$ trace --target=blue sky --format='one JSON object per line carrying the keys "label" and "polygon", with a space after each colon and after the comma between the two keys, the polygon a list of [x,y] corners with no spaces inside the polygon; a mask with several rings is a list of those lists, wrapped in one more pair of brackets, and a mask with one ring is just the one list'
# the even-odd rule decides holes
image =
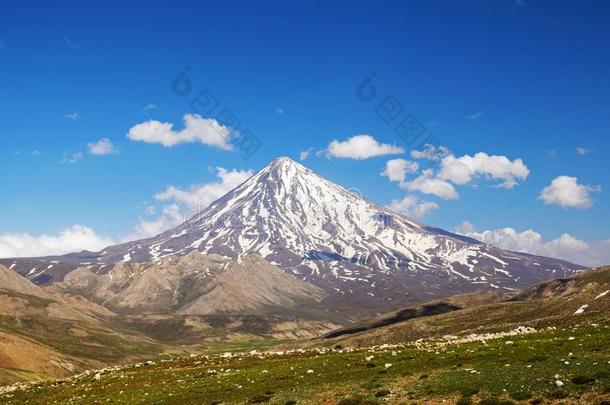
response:
{"label": "blue sky", "polygon": [[[53,238],[76,225],[87,227],[106,243],[142,234],[137,224],[158,221],[163,209],[177,203],[183,216],[188,202],[171,193],[163,200],[154,197],[171,186],[190,193],[209,183],[219,182],[218,166],[229,173],[211,195],[282,154],[298,159],[301,151],[313,150],[303,163],[333,181],[359,190],[374,201],[387,205],[409,196],[421,203],[437,204],[421,219],[427,223],[489,239],[507,247],[528,249],[523,232],[532,229],[543,243],[528,250],[551,254],[561,249],[561,235],[566,234],[583,243],[578,254],[598,254],[610,236],[609,162],[610,146],[610,3],[603,1],[506,1],[395,1],[380,3],[371,1],[245,2],[171,2],[142,5],[111,1],[94,5],[74,2],[5,5],[0,15],[0,143],[1,147],[0,254],[21,254],[41,246],[41,234]],[[529,173],[507,189],[485,169],[496,161],[482,157],[464,184],[449,175],[441,179],[453,185],[460,198],[447,199],[416,189],[412,182],[422,175],[421,169],[394,183],[380,174],[389,159],[403,159],[433,169],[432,178],[440,177],[441,162],[412,158],[412,149],[423,148],[422,140],[408,146],[376,112],[377,105],[391,95],[405,108],[398,119],[411,114],[459,160],[466,155],[504,156],[511,164],[521,158]],[[230,151],[202,142],[186,142],[171,146],[128,139],[130,128],[149,120],[173,124],[174,132],[183,129],[183,115],[194,113],[190,102],[199,91],[208,90],[218,102],[216,110],[201,119],[213,119],[227,107],[263,144],[248,160],[238,150]],[[359,159],[334,156],[327,151],[331,141],[345,142],[359,134],[369,134],[377,144],[403,148],[403,153]],[[356,87],[374,71],[377,99],[367,103],[356,97]],[[193,91],[184,97],[172,92],[172,80],[188,66]],[[112,146],[105,154],[90,154],[89,145],[106,138]],[[557,182],[544,201],[539,195],[558,177],[577,179]],[[52,239],[42,250],[67,249],[61,240]],[[32,249],[18,249],[15,245],[34,243]],[[518,235],[500,231],[510,226]]]}

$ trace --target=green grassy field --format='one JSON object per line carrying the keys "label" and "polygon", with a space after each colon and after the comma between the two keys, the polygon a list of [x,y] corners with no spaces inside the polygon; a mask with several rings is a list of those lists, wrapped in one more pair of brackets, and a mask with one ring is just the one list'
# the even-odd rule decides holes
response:
{"label": "green grassy field", "polygon": [[[441,403],[477,404],[542,403],[552,402],[597,404],[610,399],[610,329],[606,326],[584,326],[577,328],[545,331],[493,340],[460,344],[370,348],[354,351],[338,348],[322,353],[314,351],[285,353],[281,355],[249,355],[227,358],[217,355],[180,358],[151,364],[133,365],[115,370],[78,376],[67,380],[40,383],[0,396],[0,402],[12,404],[75,403],[79,404],[112,403],[137,404],[205,404],[238,403],[302,404]],[[557,387],[557,379],[564,385]]]}

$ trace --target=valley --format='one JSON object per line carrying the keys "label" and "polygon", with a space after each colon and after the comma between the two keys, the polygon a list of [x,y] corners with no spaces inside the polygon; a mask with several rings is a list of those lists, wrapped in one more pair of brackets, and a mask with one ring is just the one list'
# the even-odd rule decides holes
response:
{"label": "valley", "polygon": [[[564,261],[505,250],[426,225],[395,213],[325,179],[289,158],[278,158],[204,210],[177,227],[152,238],[107,247],[99,252],[82,252],[53,257],[0,259],[0,386],[0,401],[8,403],[252,403],[359,404],[419,401],[493,404],[497,401],[558,400],[586,403],[590,398],[607,396],[609,368],[610,267],[590,270]],[[563,380],[560,388],[552,380],[556,374]]]}
{"label": "valley", "polygon": [[[225,338],[191,347],[151,344],[147,354],[144,346],[126,351],[130,356],[122,358],[121,365],[97,368],[90,362],[85,372],[62,379],[28,383],[18,383],[0,389],[0,400],[6,403],[100,403],[110,401],[117,403],[234,403],[371,404],[387,402],[398,403],[423,403],[493,404],[562,402],[589,404],[610,397],[610,267],[585,271],[572,278],[550,281],[513,295],[462,295],[405,309],[334,331],[318,338],[245,341],[238,339],[233,343]],[[156,324],[149,330],[158,333],[163,329]],[[118,359],[99,359],[111,364]],[[62,341],[59,345],[65,349],[71,347]],[[167,329],[180,330],[172,323]],[[87,337],[81,334],[82,342],[87,342]],[[22,371],[19,376],[23,378],[28,376]]]}
{"label": "valley", "polygon": [[353,349],[337,345],[326,349],[280,349],[265,351],[228,352],[216,355],[196,355],[134,364],[85,373],[63,380],[29,384],[0,389],[0,400],[10,404],[66,403],[85,404],[110,402],[128,404],[147,403],[170,404],[203,403],[339,404],[416,403],[500,404],[553,402],[590,404],[610,396],[610,334],[607,326],[583,324],[513,333],[499,338],[489,335],[456,342],[439,339],[393,345],[383,345]]}

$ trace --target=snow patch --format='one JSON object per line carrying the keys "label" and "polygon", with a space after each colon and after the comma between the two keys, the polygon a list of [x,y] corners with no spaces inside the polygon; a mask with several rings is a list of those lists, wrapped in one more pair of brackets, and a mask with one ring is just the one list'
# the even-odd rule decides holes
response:
{"label": "snow patch", "polygon": [[596,300],[605,296],[609,293],[610,293],[610,290],[605,290],[607,291],[603,292],[597,296],[595,297],[595,301]]}
{"label": "snow patch", "polygon": [[588,306],[588,304],[585,304],[583,305],[575,311],[574,315],[579,315],[585,312],[585,311]]}

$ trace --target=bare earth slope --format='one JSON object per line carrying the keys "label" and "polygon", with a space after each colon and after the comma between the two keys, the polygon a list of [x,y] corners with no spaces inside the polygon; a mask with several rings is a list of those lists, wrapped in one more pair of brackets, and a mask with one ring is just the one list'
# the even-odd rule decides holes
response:
{"label": "bare earth slope", "polygon": [[339,326],[320,315],[313,319],[298,316],[304,305],[315,306],[325,297],[322,290],[288,275],[257,257],[245,258],[240,264],[218,256],[207,256],[194,252],[188,256],[171,258],[151,264],[121,264],[102,276],[84,268],[76,269],[63,282],[42,288],[16,273],[0,265],[0,383],[34,379],[66,376],[87,369],[172,353],[196,352],[213,349],[221,340],[225,344],[237,342],[311,338]]}
{"label": "bare earth slope", "polygon": [[66,376],[87,368],[98,367],[118,361],[159,352],[160,347],[141,334],[125,331],[118,331],[112,327],[113,314],[108,310],[80,297],[68,297],[49,293],[7,268],[0,265],[0,381],[6,382],[25,379],[33,379]]}
{"label": "bare earth slope", "polygon": [[454,297],[411,307],[330,332],[323,338],[305,344],[309,346],[323,345],[366,346],[387,343],[395,343],[448,335],[493,332],[507,330],[523,325],[537,327],[559,326],[563,327],[578,324],[582,322],[606,324],[610,321],[610,266],[586,271],[568,279],[554,280],[537,285],[511,297],[499,296],[473,301],[468,300],[468,296]]}
{"label": "bare earth slope", "polygon": [[239,263],[217,255],[202,255],[196,251],[184,256],[176,256],[150,263],[119,263],[106,273],[97,274],[86,268],[79,268],[69,273],[62,282],[50,286],[49,290],[83,295],[116,312],[131,314],[168,314],[173,313],[185,315],[233,314],[267,314],[280,311],[287,312],[298,303],[316,304],[325,297],[324,290],[286,274],[259,257],[247,256]]}

